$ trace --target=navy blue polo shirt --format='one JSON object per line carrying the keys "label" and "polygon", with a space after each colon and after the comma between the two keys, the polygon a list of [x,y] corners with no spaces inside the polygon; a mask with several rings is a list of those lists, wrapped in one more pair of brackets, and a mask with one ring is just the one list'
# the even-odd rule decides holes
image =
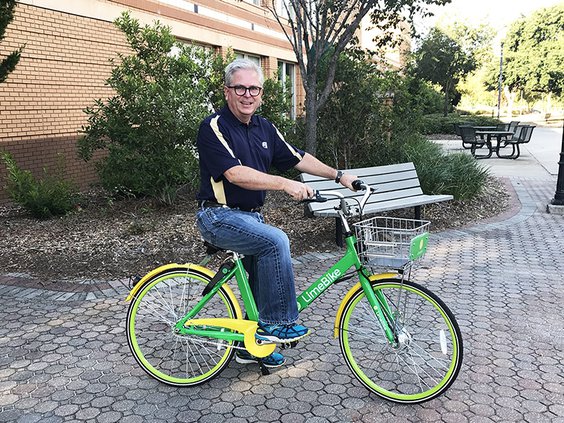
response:
{"label": "navy blue polo shirt", "polygon": [[197,197],[198,201],[209,200],[235,208],[250,209],[261,207],[264,203],[266,191],[247,190],[231,183],[222,175],[233,166],[244,165],[265,173],[273,166],[280,171],[288,170],[298,164],[305,155],[303,151],[287,143],[274,125],[264,118],[253,115],[248,125],[241,122],[234,116],[226,105],[223,109],[205,119],[200,126],[197,140],[200,168],[201,186]]}

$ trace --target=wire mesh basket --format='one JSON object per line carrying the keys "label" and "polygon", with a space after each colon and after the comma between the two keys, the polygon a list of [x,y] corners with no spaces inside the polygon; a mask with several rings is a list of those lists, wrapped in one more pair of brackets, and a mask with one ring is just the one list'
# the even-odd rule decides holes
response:
{"label": "wire mesh basket", "polygon": [[355,232],[358,242],[357,247],[362,263],[373,268],[402,269],[424,255],[427,246],[430,221],[387,217],[374,217],[354,224]]}

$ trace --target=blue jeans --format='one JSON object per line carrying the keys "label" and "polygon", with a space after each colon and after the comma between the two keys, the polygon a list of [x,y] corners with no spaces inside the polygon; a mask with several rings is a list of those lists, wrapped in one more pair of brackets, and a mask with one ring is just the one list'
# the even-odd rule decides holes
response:
{"label": "blue jeans", "polygon": [[296,322],[298,314],[292,265],[290,253],[289,240],[286,234],[278,228],[265,224],[261,214],[254,212],[247,212],[235,209],[216,207],[197,210],[197,225],[204,239],[215,246],[231,250],[244,255],[243,264],[249,275],[250,286],[258,308],[260,321],[267,324],[291,324]]}

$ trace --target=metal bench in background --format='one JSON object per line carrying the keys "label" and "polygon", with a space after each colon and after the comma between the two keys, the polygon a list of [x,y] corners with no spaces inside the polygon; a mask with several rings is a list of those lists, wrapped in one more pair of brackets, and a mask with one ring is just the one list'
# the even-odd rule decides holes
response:
{"label": "metal bench in background", "polygon": [[504,147],[508,146],[512,146],[512,153],[505,155],[501,155],[498,150],[498,156],[502,158],[517,159],[520,155],[520,145],[527,143],[531,140],[532,134],[535,127],[534,125],[520,125],[516,127],[513,137],[510,138],[504,141]]}
{"label": "metal bench in background", "polygon": [[[453,195],[426,195],[422,191],[414,164],[411,162],[407,163],[344,170],[346,172],[357,175],[361,179],[368,184],[377,187],[377,191],[370,198],[364,209],[364,216],[372,215],[386,211],[414,207],[415,219],[421,219],[421,205],[453,200]],[[306,214],[316,217],[332,217],[336,219],[336,243],[342,247],[343,239],[341,221],[335,209],[339,200],[334,199],[323,203],[306,203]],[[316,190],[336,190],[341,192],[347,200],[356,199],[360,200],[363,194],[362,192],[354,192],[336,183],[331,179],[325,179],[302,172],[301,177],[302,182],[306,183]],[[352,212],[358,215],[358,209],[352,206]]]}

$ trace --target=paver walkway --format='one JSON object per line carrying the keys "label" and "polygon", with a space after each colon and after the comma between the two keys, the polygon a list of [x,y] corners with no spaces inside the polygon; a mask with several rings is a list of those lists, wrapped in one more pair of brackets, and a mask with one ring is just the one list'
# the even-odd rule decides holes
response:
{"label": "paver walkway", "polygon": [[[151,379],[137,367],[128,350],[124,329],[126,288],[123,281],[105,282],[102,289],[63,293],[9,285],[0,286],[0,422],[231,422],[437,422],[564,422],[564,240],[564,216],[546,214],[546,205],[555,192],[554,177],[528,179],[513,177],[511,181],[523,205],[517,214],[503,221],[433,234],[429,251],[415,278],[439,294],[455,313],[464,335],[464,364],[459,378],[445,396],[421,405],[403,406],[389,403],[369,393],[353,378],[341,357],[337,340],[331,338],[333,321],[339,300],[348,284],[338,285],[302,316],[314,333],[292,350],[286,350],[289,364],[267,376],[260,376],[255,367],[233,363],[217,378],[203,386],[181,389],[166,386]],[[335,254],[302,256],[295,264],[298,289],[302,288],[335,258]]]}

